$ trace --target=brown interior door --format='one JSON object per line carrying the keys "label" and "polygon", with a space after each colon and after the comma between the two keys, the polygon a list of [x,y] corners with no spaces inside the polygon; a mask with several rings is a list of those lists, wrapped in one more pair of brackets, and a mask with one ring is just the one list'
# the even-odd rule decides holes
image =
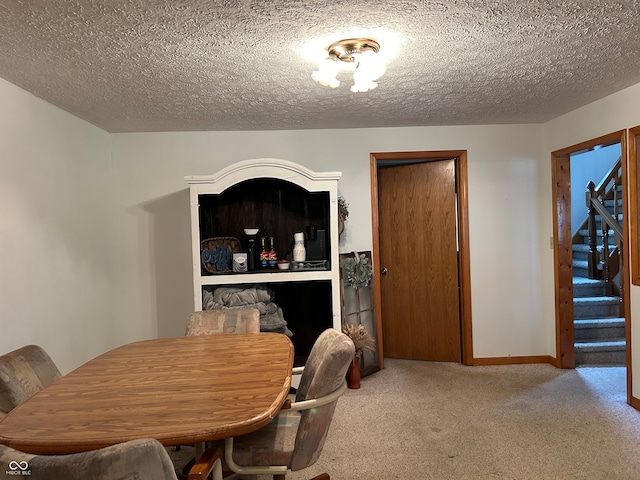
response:
{"label": "brown interior door", "polygon": [[447,159],[378,167],[380,261],[381,277],[383,346],[386,357],[461,362],[461,341],[456,220],[455,159]]}

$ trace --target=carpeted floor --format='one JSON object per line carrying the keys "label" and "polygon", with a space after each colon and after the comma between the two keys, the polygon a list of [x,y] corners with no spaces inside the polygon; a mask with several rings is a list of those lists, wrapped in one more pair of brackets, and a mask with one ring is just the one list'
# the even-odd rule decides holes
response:
{"label": "carpeted floor", "polygon": [[[287,474],[287,480],[304,480],[326,471],[333,480],[388,480],[393,479],[482,480],[611,479],[630,480],[640,479],[640,413],[626,404],[626,369],[619,367],[585,367],[574,370],[560,370],[548,365],[524,365],[468,367],[458,364],[385,359],[385,369],[363,379],[359,390],[349,390],[339,401],[323,453],[315,465],[305,470]],[[245,480],[268,480],[267,476],[244,476]]]}

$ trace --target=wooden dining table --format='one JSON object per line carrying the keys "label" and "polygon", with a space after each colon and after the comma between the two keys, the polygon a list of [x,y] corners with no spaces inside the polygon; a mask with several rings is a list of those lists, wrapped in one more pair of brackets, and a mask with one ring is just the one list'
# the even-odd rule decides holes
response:
{"label": "wooden dining table", "polygon": [[292,343],[285,335],[274,333],[210,335],[147,340],[126,344],[98,356],[51,384],[11,411],[0,423],[0,443],[25,452],[36,454],[64,454],[92,450],[134,439],[155,438],[166,446],[193,444],[245,434],[265,426],[281,408],[289,392],[294,354]]}

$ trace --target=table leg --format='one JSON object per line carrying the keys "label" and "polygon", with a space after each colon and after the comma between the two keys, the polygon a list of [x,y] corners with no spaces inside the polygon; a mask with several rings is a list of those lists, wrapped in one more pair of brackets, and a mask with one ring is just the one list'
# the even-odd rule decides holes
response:
{"label": "table leg", "polygon": [[195,456],[196,462],[199,460],[205,449],[205,443],[203,442],[197,442],[195,445]]}

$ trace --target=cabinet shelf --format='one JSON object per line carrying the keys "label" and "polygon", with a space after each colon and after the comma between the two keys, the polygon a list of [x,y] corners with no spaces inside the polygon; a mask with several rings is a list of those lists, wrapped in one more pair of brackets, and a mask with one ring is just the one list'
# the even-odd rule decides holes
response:
{"label": "cabinet shelf", "polygon": [[278,282],[292,282],[311,281],[332,280],[333,275],[330,270],[316,271],[275,271],[238,273],[213,275],[200,277],[200,285],[205,286],[236,285],[243,284],[267,283]]}

